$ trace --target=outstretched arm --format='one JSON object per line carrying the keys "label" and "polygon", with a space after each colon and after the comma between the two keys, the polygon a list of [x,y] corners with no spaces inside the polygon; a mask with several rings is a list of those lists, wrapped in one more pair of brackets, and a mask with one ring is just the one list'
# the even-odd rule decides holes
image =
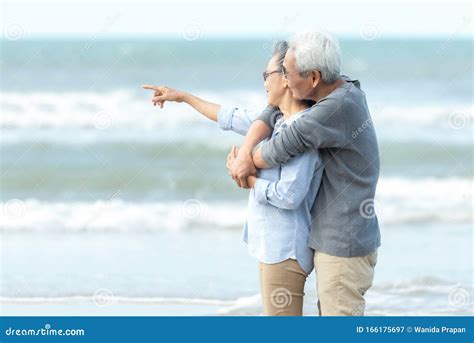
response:
{"label": "outstretched arm", "polygon": [[210,120],[217,121],[217,114],[221,106],[222,105],[206,101],[193,95],[188,93],[183,93],[183,101],[205,116]]}
{"label": "outstretched arm", "polygon": [[141,86],[145,89],[152,90],[154,91],[154,95],[152,99],[154,106],[158,105],[163,108],[165,101],[172,101],[180,103],[182,102],[186,103],[191,106],[210,120],[217,121],[217,115],[221,106],[222,105],[206,101],[191,94],[164,86],[145,85]]}

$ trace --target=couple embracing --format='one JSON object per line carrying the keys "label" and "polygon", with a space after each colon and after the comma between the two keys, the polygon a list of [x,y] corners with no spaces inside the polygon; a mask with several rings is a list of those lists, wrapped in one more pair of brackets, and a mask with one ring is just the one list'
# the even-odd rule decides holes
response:
{"label": "couple embracing", "polygon": [[294,35],[288,42],[282,40],[276,44],[263,76],[268,102],[267,108],[261,113],[255,113],[238,106],[221,105],[203,100],[191,94],[163,86],[143,86],[154,91],[153,104],[162,107],[166,101],[185,102],[210,119],[217,122],[222,130],[231,130],[246,137],[240,149],[233,147],[227,158],[227,167],[230,175],[238,186],[250,190],[247,215],[243,236],[251,255],[259,259],[259,275],[264,315],[302,316],[305,281],[314,267],[316,275],[319,314],[325,316],[345,316],[364,315],[365,305],[364,295],[372,285],[380,240],[379,226],[375,213],[366,207],[372,207],[379,174],[379,156],[377,140],[365,97],[358,81],[340,74],[340,47],[335,39],[322,32],[306,32]]}

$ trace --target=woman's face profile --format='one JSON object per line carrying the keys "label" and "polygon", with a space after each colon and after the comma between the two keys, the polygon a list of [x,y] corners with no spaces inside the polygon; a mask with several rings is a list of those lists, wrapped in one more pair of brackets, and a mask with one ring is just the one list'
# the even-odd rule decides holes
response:
{"label": "woman's face profile", "polygon": [[277,56],[273,56],[268,63],[266,71],[267,73],[271,73],[267,77],[264,83],[265,88],[267,93],[267,100],[269,105],[275,106],[279,106],[279,101],[280,103],[282,97],[288,89],[286,80],[281,72],[275,73],[271,72],[277,71],[281,71],[281,69],[278,65],[277,61],[278,57]]}

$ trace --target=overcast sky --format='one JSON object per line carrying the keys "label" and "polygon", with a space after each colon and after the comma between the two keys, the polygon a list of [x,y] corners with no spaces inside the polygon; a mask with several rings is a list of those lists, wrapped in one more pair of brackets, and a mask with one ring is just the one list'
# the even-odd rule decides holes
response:
{"label": "overcast sky", "polygon": [[472,37],[472,8],[471,1],[380,0],[374,1],[361,0],[355,1],[332,0],[328,1],[307,0],[285,1],[273,0],[199,1],[177,0],[170,1],[122,0],[1,0],[2,12],[1,24],[4,37],[12,34],[16,30],[20,30],[24,37],[55,36],[86,36],[95,35],[103,38],[129,35],[136,36],[146,35],[156,37],[160,36],[202,38],[248,36],[261,37],[281,35],[304,30],[322,29],[338,36],[388,37],[395,36],[410,37],[423,36],[463,38]]}

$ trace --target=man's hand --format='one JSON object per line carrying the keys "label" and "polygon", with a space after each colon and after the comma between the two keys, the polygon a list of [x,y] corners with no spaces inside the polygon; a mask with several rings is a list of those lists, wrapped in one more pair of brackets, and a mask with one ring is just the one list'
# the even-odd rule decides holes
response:
{"label": "man's hand", "polygon": [[154,107],[157,103],[162,109],[166,101],[182,102],[185,95],[185,93],[165,86],[143,85],[141,88],[155,91],[152,100]]}
{"label": "man's hand", "polygon": [[244,149],[237,150],[234,146],[232,151],[229,155],[233,154],[233,156],[228,164],[228,168],[230,173],[232,177],[239,187],[244,188],[250,188],[247,181],[247,177],[251,175],[256,175],[257,170],[254,165],[251,152]]}

